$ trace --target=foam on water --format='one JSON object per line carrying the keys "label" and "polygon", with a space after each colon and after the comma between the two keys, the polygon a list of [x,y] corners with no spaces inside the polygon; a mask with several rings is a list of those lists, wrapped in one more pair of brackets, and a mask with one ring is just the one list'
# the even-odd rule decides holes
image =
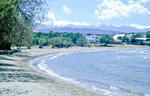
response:
{"label": "foam on water", "polygon": [[149,57],[143,57],[145,59]]}
{"label": "foam on water", "polygon": [[[37,64],[38,68],[43,71],[50,75],[51,75],[64,80],[67,81],[72,82],[78,84],[80,84],[80,82],[78,82],[73,78],[69,78],[63,77],[60,75],[54,72],[52,69],[48,68],[44,60],[41,60],[41,62]],[[68,53],[64,54],[66,53],[62,53],[60,54],[54,55],[49,58],[49,60],[50,60],[54,59],[65,54],[66,56],[67,54]]]}
{"label": "foam on water", "polygon": [[[123,93],[121,93],[109,90],[108,89],[100,88],[93,86],[92,85],[92,89],[101,94],[109,96],[125,96],[125,94]],[[119,90],[119,88],[114,89],[117,90]]]}
{"label": "foam on water", "polygon": [[120,89],[114,86],[110,86],[110,89],[117,90],[118,90]]}

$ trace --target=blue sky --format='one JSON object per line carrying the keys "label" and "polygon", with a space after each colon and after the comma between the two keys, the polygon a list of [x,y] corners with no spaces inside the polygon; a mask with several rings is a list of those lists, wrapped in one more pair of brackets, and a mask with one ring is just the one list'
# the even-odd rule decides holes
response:
{"label": "blue sky", "polygon": [[131,26],[136,27],[142,29],[146,28],[150,28],[150,0],[48,0],[48,6],[49,8],[47,18],[48,16],[48,21],[44,23],[56,26],[63,26],[71,24],[74,25],[78,25],[91,26],[89,25],[95,26],[102,25],[102,24],[106,25],[125,26]]}

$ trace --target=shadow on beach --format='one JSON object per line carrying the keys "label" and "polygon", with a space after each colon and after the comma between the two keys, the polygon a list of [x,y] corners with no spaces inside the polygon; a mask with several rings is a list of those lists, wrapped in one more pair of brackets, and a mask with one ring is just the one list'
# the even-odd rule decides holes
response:
{"label": "shadow on beach", "polygon": [[21,54],[15,54],[16,57],[25,58],[31,57],[32,56]]}
{"label": "shadow on beach", "polygon": [[8,66],[12,67],[10,66],[17,66],[13,64],[12,64],[0,63],[0,67],[3,66],[10,67]]}
{"label": "shadow on beach", "polygon": [[7,60],[12,61],[16,61],[16,60],[4,57],[1,55],[0,58],[0,60]]}
{"label": "shadow on beach", "polygon": [[4,71],[2,72],[6,71],[4,72],[8,71],[10,72],[19,71],[25,71],[21,69],[16,69],[4,68],[0,68],[0,72]]}
{"label": "shadow on beach", "polygon": [[[20,57],[18,58],[25,58],[23,59],[27,58],[32,57],[28,55],[30,54],[26,54],[21,52],[19,54],[17,53],[18,54],[8,55],[7,56],[5,55],[6,56],[2,55],[0,56],[0,60],[4,60],[4,64],[3,62],[0,62],[0,82],[41,82],[42,80],[46,80],[46,78],[38,75],[37,74],[33,74],[33,72],[25,69],[22,69],[23,65],[22,67],[21,62],[19,66],[16,64],[8,63],[8,61],[15,61],[17,63],[18,60],[16,59],[12,59],[14,56],[14,58],[18,57],[16,58]],[[12,58],[10,58],[11,56]]]}
{"label": "shadow on beach", "polygon": [[21,73],[0,73],[0,82],[38,82],[42,80],[47,79],[45,78],[40,76],[34,75],[36,74],[27,73],[23,73],[19,72]]}

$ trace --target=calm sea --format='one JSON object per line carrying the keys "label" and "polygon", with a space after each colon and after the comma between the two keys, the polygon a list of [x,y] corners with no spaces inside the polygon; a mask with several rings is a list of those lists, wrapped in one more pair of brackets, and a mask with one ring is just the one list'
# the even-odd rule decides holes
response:
{"label": "calm sea", "polygon": [[125,49],[123,50],[105,50],[101,51],[83,52],[70,53],[66,53],[51,55],[35,59],[35,60],[31,61],[35,68],[40,69],[40,70],[49,74],[65,80],[80,84],[83,86],[102,94],[110,96],[150,96],[150,49]]}

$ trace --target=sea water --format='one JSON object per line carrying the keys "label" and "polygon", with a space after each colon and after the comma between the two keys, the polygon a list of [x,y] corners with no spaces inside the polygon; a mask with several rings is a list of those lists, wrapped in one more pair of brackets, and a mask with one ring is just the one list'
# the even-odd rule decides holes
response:
{"label": "sea water", "polygon": [[150,96],[150,49],[123,49],[121,50],[110,50],[82,52],[68,53],[64,53],[46,56],[44,57],[38,58],[32,61],[32,64],[38,69],[49,74],[68,81],[81,84],[90,89],[101,94],[111,96]]}

